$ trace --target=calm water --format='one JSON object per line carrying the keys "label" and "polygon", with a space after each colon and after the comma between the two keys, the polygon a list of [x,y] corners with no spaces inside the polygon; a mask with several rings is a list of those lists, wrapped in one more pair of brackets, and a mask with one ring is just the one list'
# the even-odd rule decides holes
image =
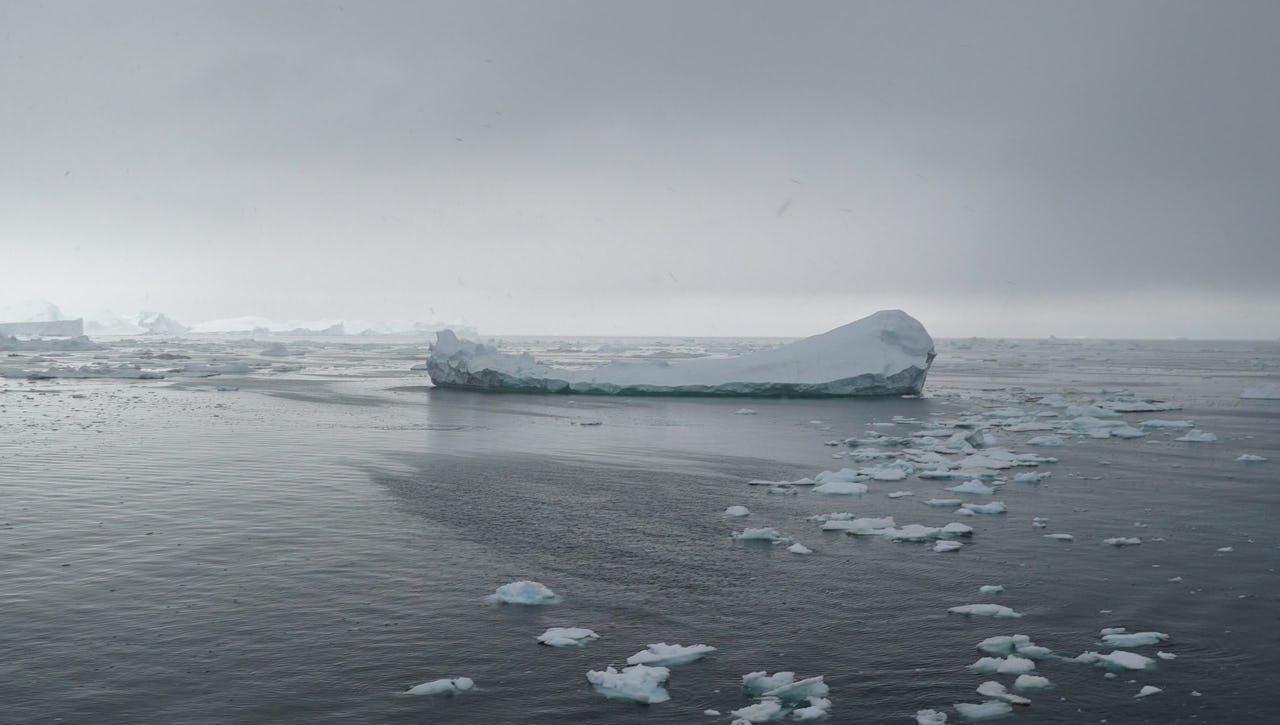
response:
{"label": "calm water", "polygon": [[[924,398],[825,401],[548,397],[432,391],[424,374],[407,370],[425,355],[418,341],[290,342],[294,356],[263,358],[258,342],[209,340],[148,344],[201,361],[244,360],[261,367],[251,374],[157,380],[0,380],[0,652],[0,722],[728,723],[728,712],[753,702],[740,693],[740,676],[757,669],[826,676],[834,704],[830,722],[909,722],[917,709],[983,701],[973,688],[991,677],[966,670],[985,636],[1021,633],[1067,657],[1098,649],[1098,629],[1116,625],[1171,634],[1158,649],[1178,655],[1153,669],[1106,679],[1101,669],[1062,660],[1043,660],[1036,671],[1055,683],[1008,719],[1040,723],[1225,723],[1275,720],[1280,700],[1272,681],[1280,668],[1280,476],[1280,401],[1239,399],[1243,386],[1280,379],[1280,346],[1275,343],[943,341]],[[921,504],[954,483],[918,479],[876,484],[866,496],[772,495],[747,479],[794,479],[853,464],[824,442],[875,431],[906,436],[920,426],[893,419],[948,420],[1015,404],[1029,412],[1062,412],[1033,402],[1052,392],[1085,403],[1118,388],[1176,403],[1181,411],[1124,414],[1124,420],[1186,419],[1218,436],[1218,443],[1176,443],[1181,431],[1157,431],[1135,441],[1065,436],[1063,447],[1037,450],[1023,445],[1035,432],[992,431],[1003,447],[1059,457],[1047,482],[1002,487],[1009,514],[966,518]],[[718,647],[709,658],[672,669],[669,702],[647,707],[606,699],[589,688],[584,674],[661,641]],[[940,555],[926,546],[823,532],[805,517],[839,510],[937,526],[960,519],[977,529],[962,551]],[[510,343],[572,364],[612,355],[675,357],[743,352],[767,341],[523,340]],[[486,605],[481,597],[517,578],[538,580],[565,597],[564,603],[541,608]],[[728,536],[742,526],[771,526],[816,550],[810,557]],[[480,689],[457,699],[402,695],[409,686],[445,676],[472,676]],[[533,639],[549,626],[584,626],[603,637],[583,649],[547,649]],[[111,350],[52,359],[78,365],[98,356],[163,368],[135,341],[116,341]],[[1026,614],[1016,621],[947,615],[947,607],[992,600]],[[1100,542],[1114,536],[1140,536],[1143,545],[1116,549]],[[734,503],[751,508],[748,520],[726,520],[719,513]],[[1165,691],[1143,700],[1132,697],[1148,683]],[[998,597],[978,595],[983,583],[1006,587]],[[1244,452],[1271,459],[1254,465],[1235,461]],[[1072,533],[1072,544],[1045,539],[1046,532]]]}

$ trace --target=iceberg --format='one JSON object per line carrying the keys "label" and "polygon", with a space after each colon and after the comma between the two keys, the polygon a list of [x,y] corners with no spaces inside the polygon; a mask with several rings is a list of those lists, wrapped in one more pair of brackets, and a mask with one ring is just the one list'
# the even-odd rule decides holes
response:
{"label": "iceberg", "polygon": [[574,370],[541,364],[529,355],[502,354],[493,346],[461,340],[450,330],[440,331],[426,366],[433,383],[438,387],[496,391],[622,395],[709,395],[831,397],[920,394],[935,353],[932,338],[918,321],[898,309],[879,312],[839,328],[780,347],[731,358],[670,361],[614,362],[588,370]]}
{"label": "iceberg", "polygon": [[541,583],[526,580],[522,580],[502,585],[494,593],[484,598],[492,603],[532,605],[551,604],[560,602],[561,598],[550,589]]}
{"label": "iceberg", "polygon": [[451,696],[465,693],[474,689],[474,681],[470,678],[464,677],[448,678],[435,680],[420,684],[407,690],[405,694],[418,695],[444,695]]}
{"label": "iceberg", "polygon": [[574,646],[581,647],[599,638],[598,634],[589,629],[576,627],[551,627],[536,638],[539,643],[555,647],[569,647]]}
{"label": "iceberg", "polygon": [[705,654],[716,651],[717,648],[701,644],[689,646],[675,644],[657,643],[647,645],[645,649],[631,656],[626,660],[628,665],[640,665],[668,667],[685,664],[701,659]]}
{"label": "iceberg", "polygon": [[586,678],[598,692],[609,698],[628,700],[648,704],[664,702],[671,698],[663,686],[669,678],[670,671],[664,667],[652,667],[644,665],[634,665],[625,668],[620,672],[611,666],[599,671],[592,670],[587,672]]}

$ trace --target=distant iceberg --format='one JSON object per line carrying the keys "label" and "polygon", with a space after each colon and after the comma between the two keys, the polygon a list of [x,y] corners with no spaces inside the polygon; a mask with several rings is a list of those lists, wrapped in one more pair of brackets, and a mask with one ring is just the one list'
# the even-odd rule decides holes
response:
{"label": "distant iceberg", "polygon": [[426,368],[434,384],[439,387],[497,391],[623,395],[731,395],[812,397],[920,394],[935,354],[933,341],[921,323],[900,310],[882,311],[831,331],[776,348],[732,358],[671,361],[614,362],[585,371],[546,366],[527,354],[502,354],[493,346],[461,340],[450,330],[440,331]]}

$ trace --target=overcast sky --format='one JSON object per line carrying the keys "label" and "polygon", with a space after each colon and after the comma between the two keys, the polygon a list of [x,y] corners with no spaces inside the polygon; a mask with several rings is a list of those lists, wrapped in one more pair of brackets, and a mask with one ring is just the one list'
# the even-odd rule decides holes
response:
{"label": "overcast sky", "polygon": [[220,317],[466,320],[487,333],[808,335],[884,308],[905,308],[938,336],[1280,337],[1280,2],[601,2],[171,2],[11,2],[0,6],[0,304],[42,297],[72,312],[158,310],[189,323]]}

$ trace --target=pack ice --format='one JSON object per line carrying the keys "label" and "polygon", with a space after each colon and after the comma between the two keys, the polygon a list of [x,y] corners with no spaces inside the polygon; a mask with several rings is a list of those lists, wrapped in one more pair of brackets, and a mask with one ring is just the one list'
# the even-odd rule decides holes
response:
{"label": "pack ice", "polygon": [[885,310],[831,331],[776,348],[731,358],[674,361],[614,362],[585,371],[559,368],[540,363],[529,355],[502,354],[493,346],[461,340],[450,330],[440,331],[426,367],[434,384],[441,387],[551,393],[795,396],[860,396],[920,393],[935,352],[932,338],[918,321],[900,310]]}

